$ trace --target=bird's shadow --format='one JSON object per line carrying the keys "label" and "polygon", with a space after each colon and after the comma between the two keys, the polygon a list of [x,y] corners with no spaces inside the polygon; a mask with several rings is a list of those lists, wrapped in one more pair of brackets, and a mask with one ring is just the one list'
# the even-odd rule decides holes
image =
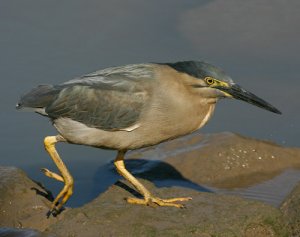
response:
{"label": "bird's shadow", "polygon": [[137,198],[143,198],[143,196],[134,189],[133,188],[129,186],[125,183],[119,180],[114,184],[117,186],[125,190],[130,193]]}
{"label": "bird's shadow", "polygon": [[31,190],[35,191],[37,196],[38,195],[41,196],[48,200],[50,202],[52,202],[54,199],[54,197],[51,191],[45,188],[45,186],[41,183],[35,180],[31,180],[38,186],[36,187],[31,187]]}
{"label": "bird's shadow", "polygon": [[[170,187],[175,186],[188,188],[203,192],[212,192],[210,189],[195,183],[185,177],[175,168],[171,165],[163,161],[157,160],[135,159],[125,159],[125,163],[126,167],[135,177],[147,180],[153,183],[158,187]],[[91,180],[75,180],[74,194],[67,204],[70,207],[79,207],[91,201],[104,192],[112,185],[114,184],[124,189],[133,195],[140,198],[141,196],[131,185],[129,186],[120,180],[124,179],[117,172],[112,161],[99,167]],[[52,193],[39,182],[34,182],[38,184],[38,188],[33,186],[32,190],[36,190],[36,194],[42,196],[51,202],[54,200]],[[51,183],[52,187],[54,186],[57,190],[61,190],[61,183]],[[92,187],[90,189],[86,187]]]}
{"label": "bird's shadow", "polygon": [[[126,168],[136,177],[144,179],[149,181],[153,183],[158,187],[171,187],[173,186],[189,188],[199,191],[204,192],[212,192],[211,190],[205,187],[195,183],[188,179],[183,176],[176,168],[169,164],[163,161],[157,160],[135,159],[129,159],[125,161]],[[94,188],[93,192],[94,198],[113,184],[114,184],[124,189],[132,194],[137,197],[141,197],[141,195],[133,189],[133,188],[122,182],[118,181],[122,177],[117,173],[112,161],[104,166],[100,167],[96,173],[94,177]],[[110,183],[103,184],[104,177],[103,170],[109,171],[113,177]],[[102,182],[102,188],[98,185]]]}

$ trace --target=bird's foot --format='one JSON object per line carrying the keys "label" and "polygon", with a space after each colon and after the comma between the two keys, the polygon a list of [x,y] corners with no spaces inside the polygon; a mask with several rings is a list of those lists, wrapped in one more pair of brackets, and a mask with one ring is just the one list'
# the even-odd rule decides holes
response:
{"label": "bird's foot", "polygon": [[54,216],[58,215],[63,209],[63,205],[65,204],[72,194],[73,192],[73,183],[68,183],[66,182],[63,188],[59,194],[56,197],[52,203],[51,207],[48,213],[48,215],[52,215],[51,214]]}
{"label": "bird's foot", "polygon": [[65,204],[72,194],[73,192],[73,180],[71,176],[67,176],[69,177],[65,180],[64,179],[61,175],[56,174],[56,173],[49,170],[45,168],[42,168],[41,170],[45,175],[49,177],[65,183],[64,187],[56,197],[52,203],[51,207],[47,215],[48,216],[52,215],[55,216],[59,214],[62,210],[63,205]]}
{"label": "bird's foot", "polygon": [[127,202],[133,204],[145,205],[154,207],[161,206],[168,206],[180,208],[184,208],[185,207],[183,204],[177,203],[175,202],[188,201],[192,199],[191,197],[183,197],[167,199],[163,199],[151,196],[151,197],[146,198],[142,199],[136,198],[132,198],[130,197],[126,199]]}

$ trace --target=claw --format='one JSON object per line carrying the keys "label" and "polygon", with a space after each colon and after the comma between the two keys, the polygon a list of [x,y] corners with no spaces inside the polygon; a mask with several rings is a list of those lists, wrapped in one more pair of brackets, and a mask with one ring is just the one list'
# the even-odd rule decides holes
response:
{"label": "claw", "polygon": [[49,216],[57,217],[61,212],[65,210],[63,207],[59,209],[57,207],[53,207],[55,208],[52,208],[48,211],[46,215],[48,219],[49,218],[51,217]]}

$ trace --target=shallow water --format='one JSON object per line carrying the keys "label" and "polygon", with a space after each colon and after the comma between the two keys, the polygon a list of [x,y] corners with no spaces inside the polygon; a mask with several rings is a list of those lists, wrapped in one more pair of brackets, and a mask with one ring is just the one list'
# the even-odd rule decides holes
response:
{"label": "shallow water", "polygon": [[281,173],[270,180],[259,183],[246,188],[230,189],[221,189],[210,187],[211,190],[217,193],[228,194],[236,195],[251,199],[258,200],[269,204],[278,208],[284,200],[289,194],[297,184],[300,180],[300,171],[295,169],[287,169]]}

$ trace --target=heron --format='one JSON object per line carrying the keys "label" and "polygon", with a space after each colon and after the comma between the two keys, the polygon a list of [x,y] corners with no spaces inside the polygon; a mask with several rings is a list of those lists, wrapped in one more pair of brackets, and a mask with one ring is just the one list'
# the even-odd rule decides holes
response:
{"label": "heron", "polygon": [[169,199],[165,199],[154,196],[147,188],[126,169],[124,162],[124,156],[127,151],[154,145],[192,133],[205,125],[213,114],[217,100],[224,98],[233,98],[244,101],[277,114],[282,113],[269,103],[238,85],[220,68],[202,61],[181,61],[173,63],[145,63],[106,68],[68,81],[57,85],[40,85],[21,97],[16,106],[19,109],[26,108],[49,118],[57,131],[57,135],[44,137],[44,147],[58,168],[59,174],[43,167],[42,172],[49,177],[64,183],[63,187],[52,203],[50,213],[58,213],[73,193],[74,182],[72,176],[60,157],[55,147],[58,142],[64,142],[101,148],[116,150],[117,154],[114,164],[118,173],[133,185],[143,198],[130,197],[126,199],[128,203],[155,206],[170,206],[180,208],[184,206],[181,202],[191,200],[191,197],[176,197]]}

